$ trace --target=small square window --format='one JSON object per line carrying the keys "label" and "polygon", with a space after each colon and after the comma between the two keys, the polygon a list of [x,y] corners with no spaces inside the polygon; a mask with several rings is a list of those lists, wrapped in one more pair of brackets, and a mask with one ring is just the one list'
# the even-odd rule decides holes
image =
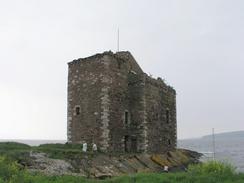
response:
{"label": "small square window", "polygon": [[80,112],[80,108],[81,107],[77,106],[75,108],[75,115],[80,115],[81,111]]}

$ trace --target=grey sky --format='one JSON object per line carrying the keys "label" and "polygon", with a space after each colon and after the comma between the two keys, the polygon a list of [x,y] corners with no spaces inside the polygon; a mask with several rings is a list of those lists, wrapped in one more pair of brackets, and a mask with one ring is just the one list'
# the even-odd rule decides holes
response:
{"label": "grey sky", "polygon": [[243,114],[244,110],[244,51],[244,0],[160,0],[68,0],[11,0],[7,1],[1,0],[0,7],[0,138],[45,139],[66,139],[66,105],[67,83],[67,62],[77,58],[89,56],[98,52],[109,50],[116,51],[117,28],[120,27],[120,44],[121,50],[129,50],[134,56],[144,70],[156,77],[160,76],[177,90],[178,134],[179,138],[197,137],[211,132],[211,128],[215,127],[217,132],[240,130],[244,130]]}

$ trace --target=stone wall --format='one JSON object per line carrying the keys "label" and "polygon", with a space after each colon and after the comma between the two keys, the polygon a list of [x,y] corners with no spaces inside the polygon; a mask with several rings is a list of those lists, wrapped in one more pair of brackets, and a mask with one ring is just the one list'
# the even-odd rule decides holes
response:
{"label": "stone wall", "polygon": [[146,75],[145,84],[145,88],[146,108],[147,118],[146,118],[148,129],[148,152],[162,152],[166,151],[171,150],[176,147],[176,113],[175,94],[175,90],[168,86],[160,79],[156,80]]}
{"label": "stone wall", "polygon": [[[143,96],[142,95],[142,87],[138,88],[136,84],[130,85],[131,75],[137,75],[137,73],[141,74],[143,73],[141,69],[135,61],[131,54],[127,52],[121,52],[117,54],[111,54],[107,55],[107,60],[110,64],[109,72],[108,72],[112,79],[112,83],[110,85],[110,90],[109,95],[111,100],[110,105],[110,123],[109,127],[110,135],[110,142],[109,151],[118,152],[124,151],[131,152],[136,152],[140,151],[140,143],[145,139],[142,139],[138,130],[138,126],[141,119],[141,114],[140,110],[142,111],[139,106],[141,101],[139,95]],[[127,122],[125,117],[127,112]],[[133,99],[133,94],[135,96]]]}
{"label": "stone wall", "polygon": [[117,59],[111,55],[107,56],[110,63],[109,74],[112,79],[112,84],[111,82],[109,94],[111,102],[110,105],[110,123],[109,128],[110,132],[109,151],[117,152],[119,151],[120,152],[124,150],[124,139],[125,133],[124,116],[124,112],[129,109],[128,108],[128,95],[127,74],[127,70],[126,63],[122,60]]}
{"label": "stone wall", "polygon": [[169,150],[176,147],[176,115],[175,90],[168,86],[160,79],[156,80],[146,75],[129,52],[121,52],[114,54],[111,52],[106,52],[102,54],[98,54],[87,58],[75,60],[69,63],[68,90],[68,142],[77,143],[89,142],[87,144],[96,143],[102,151],[119,152],[160,152]]}
{"label": "stone wall", "polygon": [[[68,142],[78,143],[87,142],[90,144],[93,142],[99,145],[104,151],[108,147],[109,135],[108,127],[109,123],[109,106],[110,104],[109,91],[111,79],[105,70],[108,70],[109,67],[108,62],[102,60],[104,56],[102,55],[97,55],[91,58],[76,60],[70,63],[69,64],[68,89]],[[80,114],[76,114],[76,109],[78,106],[80,109]]]}
{"label": "stone wall", "polygon": [[145,85],[144,74],[138,74],[134,72],[129,72],[129,78],[128,82],[129,88],[129,100],[131,120],[129,126],[128,124],[128,128],[130,131],[129,136],[136,139],[137,146],[137,150],[135,151],[141,152],[145,152],[147,149],[148,144],[147,141],[147,127],[146,123],[147,123],[146,119],[145,102]]}

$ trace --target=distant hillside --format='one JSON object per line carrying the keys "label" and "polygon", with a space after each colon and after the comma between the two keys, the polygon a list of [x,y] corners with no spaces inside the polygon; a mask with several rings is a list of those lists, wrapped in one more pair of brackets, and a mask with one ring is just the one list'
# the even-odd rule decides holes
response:
{"label": "distant hillside", "polygon": [[[235,131],[233,132],[228,132],[215,134],[216,141],[217,140],[222,140],[229,139],[227,140],[233,139],[233,140],[237,139],[239,140],[243,139],[244,141],[244,131]],[[204,139],[212,138],[212,135],[207,135],[205,136],[201,137]]]}

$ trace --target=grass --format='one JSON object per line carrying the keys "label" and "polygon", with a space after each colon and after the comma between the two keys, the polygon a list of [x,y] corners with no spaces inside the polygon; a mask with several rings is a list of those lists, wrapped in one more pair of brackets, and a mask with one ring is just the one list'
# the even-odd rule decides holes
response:
{"label": "grass", "polygon": [[32,147],[26,144],[14,142],[1,142],[0,145],[0,152],[4,151],[15,150],[28,150]]}
{"label": "grass", "polygon": [[27,157],[30,151],[37,152],[43,152],[47,154],[50,158],[61,159],[74,159],[82,156],[82,145],[78,144],[45,144],[38,146],[32,146],[34,147],[25,144],[13,142],[1,142],[0,145],[0,155],[6,155],[17,161],[22,159],[23,157]]}
{"label": "grass", "polygon": [[27,171],[21,163],[21,159],[28,158],[28,153],[30,150],[35,151],[45,152],[49,154],[49,156],[57,158],[74,158],[77,156],[82,156],[81,147],[80,145],[61,144],[47,144],[36,147],[31,147],[27,145],[18,143],[14,143],[0,143],[0,183],[244,183],[244,173],[236,173],[234,168],[230,164],[219,162],[213,161],[206,163],[195,165],[189,166],[187,172],[169,173],[140,173],[132,175],[127,175],[104,180],[87,179],[83,177],[67,176],[48,176],[38,173],[32,173]]}
{"label": "grass", "polygon": [[0,183],[63,183],[244,183],[244,174],[236,174],[232,166],[228,164],[217,162],[210,162],[198,165],[192,165],[188,170],[188,172],[174,173],[146,173],[148,174],[143,173],[132,175],[123,176],[105,180],[97,180],[87,179],[82,177],[68,176],[47,176],[37,173],[33,174],[28,172],[20,167],[17,162],[11,160],[6,157],[2,156],[0,158]]}

